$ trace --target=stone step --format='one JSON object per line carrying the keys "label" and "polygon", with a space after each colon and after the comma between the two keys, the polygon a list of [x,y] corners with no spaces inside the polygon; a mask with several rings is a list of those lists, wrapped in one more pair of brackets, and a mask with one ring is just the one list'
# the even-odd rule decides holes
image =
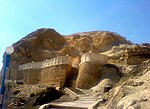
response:
{"label": "stone step", "polygon": [[71,90],[75,93],[79,95],[85,94],[83,92],[75,88],[68,88]]}
{"label": "stone step", "polygon": [[70,88],[68,89],[72,91],[79,96],[79,99],[75,101],[69,102],[64,102],[50,103],[50,107],[51,105],[53,109],[87,109],[92,106],[94,105],[92,104],[94,104],[98,101],[97,98],[94,97],[87,94],[82,91],[77,89]]}

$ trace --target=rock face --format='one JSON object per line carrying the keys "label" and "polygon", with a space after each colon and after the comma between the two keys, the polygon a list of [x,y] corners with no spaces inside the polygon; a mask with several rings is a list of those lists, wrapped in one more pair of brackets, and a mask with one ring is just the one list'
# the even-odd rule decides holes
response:
{"label": "rock face", "polygon": [[119,68],[114,65],[110,64],[104,64],[102,67],[101,72],[98,72],[101,74],[99,78],[98,77],[98,81],[96,85],[97,86],[95,86],[91,88],[94,93],[102,95],[106,92],[110,92],[109,91],[115,84],[119,82],[122,76],[120,70],[119,72]]}
{"label": "rock face", "polygon": [[150,82],[148,78],[150,77],[150,60],[146,60],[148,61],[144,61],[141,65],[137,66],[135,66],[128,72],[131,73],[137,73],[133,75],[135,76],[131,76],[128,78],[124,79],[123,78],[124,82],[120,82],[122,83],[109,92],[109,98],[106,102],[104,108],[101,109],[110,109],[114,108],[119,109],[131,109],[129,108],[137,109],[139,108],[144,109],[148,109],[150,105],[150,98],[149,93],[150,87],[149,82]]}
{"label": "rock face", "polygon": [[131,44],[131,42],[126,40],[125,38],[121,37],[119,36],[121,35],[112,32],[104,31],[98,31],[94,32],[89,32],[79,33],[71,35],[68,36],[70,37],[66,37],[66,38],[70,45],[74,46],[80,50],[81,52],[85,53],[89,51],[89,50],[93,51],[92,50],[96,52],[103,52],[111,49],[112,47],[113,46],[121,44]]}
{"label": "rock face", "polygon": [[123,57],[123,58],[126,62],[126,64],[131,64],[132,65],[136,64],[140,64],[144,61],[150,58],[150,45],[137,45],[132,48],[129,48],[125,50]]}
{"label": "rock face", "polygon": [[65,38],[63,37],[58,33],[55,30],[51,29],[38,29],[38,30],[28,35],[16,43],[13,44],[15,51],[12,57],[13,66],[14,65],[22,64],[34,61],[36,62],[39,61],[43,61],[45,59],[49,59],[54,57],[57,56],[57,53],[54,52],[61,50],[65,44],[66,42]]}
{"label": "rock face", "polygon": [[53,29],[49,29],[43,28],[44,29],[39,29],[31,33],[16,43],[13,44],[15,51],[13,54],[12,58],[12,62],[14,66],[14,67],[20,65],[18,64],[22,64],[30,62],[35,61],[35,62],[42,61],[45,59],[50,59],[60,55],[67,55],[67,54],[71,56],[79,56],[83,53],[89,52],[89,50],[93,51],[98,52],[106,51],[112,48],[112,46],[118,45],[123,43],[124,44],[131,44],[131,42],[126,40],[126,39],[115,33],[111,32],[103,31],[89,32],[74,34],[62,37],[64,35],[61,35]]}
{"label": "rock face", "polygon": [[103,54],[109,56],[109,62],[112,63],[117,63],[115,62],[122,64],[135,65],[140,64],[144,61],[150,59],[150,44],[146,44],[134,45],[125,44],[121,44],[118,46],[113,46],[112,49],[105,52],[103,52]]}
{"label": "rock face", "polygon": [[118,83],[120,79],[122,76],[122,74],[119,68],[116,66],[112,64],[104,64],[104,66],[102,68],[101,76],[99,80],[100,81],[101,81],[106,78],[108,78],[114,83]]}

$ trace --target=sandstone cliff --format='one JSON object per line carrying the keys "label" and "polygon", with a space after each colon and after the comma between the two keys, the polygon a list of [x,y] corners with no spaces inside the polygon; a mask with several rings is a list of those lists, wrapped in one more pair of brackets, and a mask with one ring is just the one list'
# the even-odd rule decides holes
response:
{"label": "sandstone cliff", "polygon": [[79,56],[84,53],[91,51],[89,50],[94,51],[99,53],[101,52],[109,50],[114,46],[116,46],[120,44],[131,44],[131,42],[126,40],[126,39],[118,34],[112,32],[104,31],[87,32],[83,33],[78,33],[70,35],[64,36],[66,35],[61,35],[53,29],[49,29],[43,28],[44,29],[39,29],[33,32],[26,36],[16,43],[12,44],[15,48],[15,52],[13,53],[12,60],[13,65],[17,66],[17,65],[30,62],[35,61],[35,62],[42,61],[45,59],[50,59],[57,56],[62,55],[68,55],[73,57],[78,56]]}

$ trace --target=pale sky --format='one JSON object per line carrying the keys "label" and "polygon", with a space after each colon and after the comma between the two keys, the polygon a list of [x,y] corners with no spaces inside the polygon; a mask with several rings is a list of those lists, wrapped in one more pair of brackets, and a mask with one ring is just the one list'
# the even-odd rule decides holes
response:
{"label": "pale sky", "polygon": [[93,31],[100,30],[104,30],[116,32],[120,34],[135,43],[140,43],[145,42],[150,43],[150,0],[0,0],[0,57],[0,68],[2,65],[2,56],[4,52],[6,47],[16,42],[26,35],[39,28],[53,28],[61,34],[65,34],[65,35],[74,33],[78,32]]}

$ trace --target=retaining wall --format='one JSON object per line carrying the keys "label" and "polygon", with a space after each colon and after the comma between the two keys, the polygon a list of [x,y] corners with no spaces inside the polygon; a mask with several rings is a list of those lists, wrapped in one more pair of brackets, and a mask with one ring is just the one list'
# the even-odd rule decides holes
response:
{"label": "retaining wall", "polygon": [[18,81],[22,81],[24,85],[25,84],[45,84],[51,86],[59,87],[63,87],[63,86],[65,83],[66,78],[69,73],[71,69],[71,59],[67,56],[61,56],[48,60],[40,62],[36,62],[24,64],[19,66],[18,68],[18,72],[17,77]]}

